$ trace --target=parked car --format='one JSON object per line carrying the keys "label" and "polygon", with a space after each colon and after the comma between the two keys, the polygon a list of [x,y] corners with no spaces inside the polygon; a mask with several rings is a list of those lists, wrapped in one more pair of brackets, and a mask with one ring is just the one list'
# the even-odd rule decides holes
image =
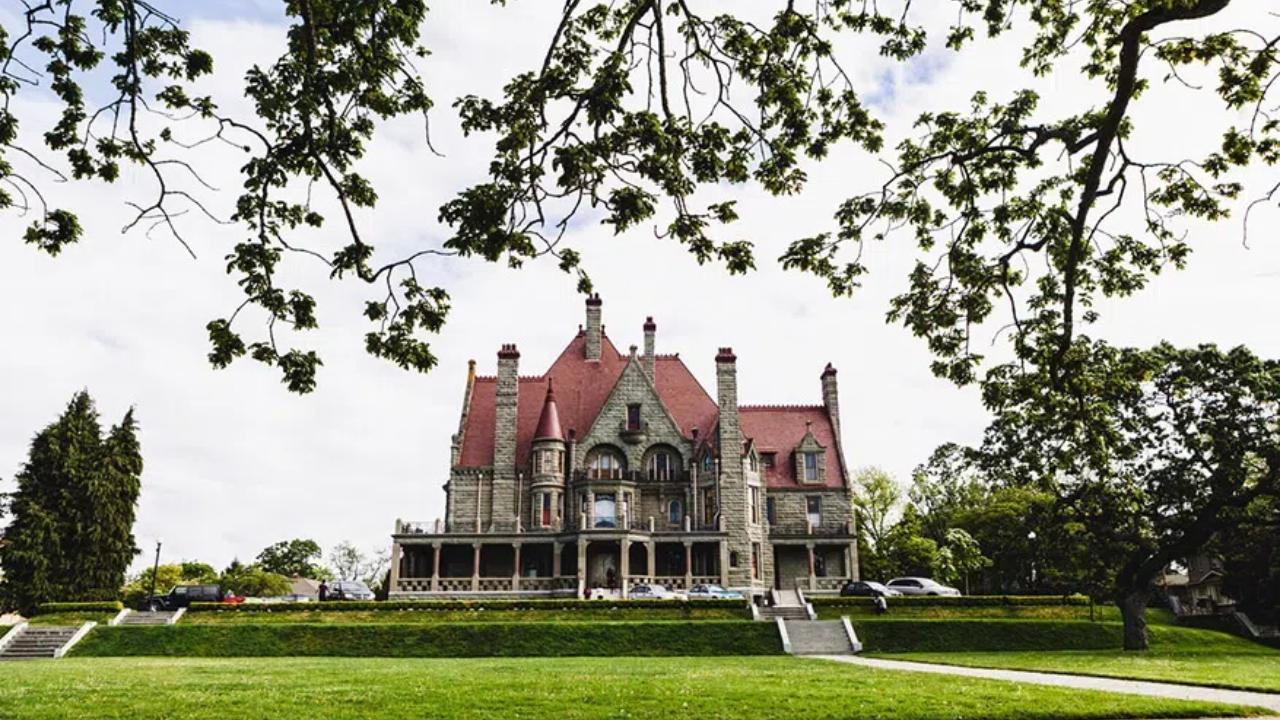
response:
{"label": "parked car", "polygon": [[903,595],[928,596],[960,596],[961,592],[955,588],[943,585],[929,578],[915,577],[903,577],[890,580],[886,587],[897,591]]}
{"label": "parked car", "polygon": [[662,600],[677,599],[678,595],[662,585],[656,584],[637,584],[632,587],[629,593],[629,597],[633,599],[645,599]]}
{"label": "parked car", "polygon": [[849,581],[840,589],[840,595],[847,597],[893,597],[902,595],[901,591],[886,586],[880,583],[868,581]]}
{"label": "parked car", "polygon": [[247,599],[246,596],[236,594],[228,591],[223,597],[222,602],[229,604],[236,604],[236,605],[245,603]]}
{"label": "parked car", "polygon": [[686,595],[690,599],[732,599],[741,600],[745,598],[741,592],[726,589],[718,585],[708,584],[697,584],[690,588]]}
{"label": "parked car", "polygon": [[170,611],[182,608],[189,607],[192,602],[222,602],[226,596],[221,587],[216,585],[181,585],[173,587],[168,594],[153,596],[143,601],[139,609],[146,611]]}
{"label": "parked car", "polygon": [[355,601],[371,601],[375,599],[375,593],[362,581],[335,581],[328,586],[327,600],[336,601],[350,600]]}

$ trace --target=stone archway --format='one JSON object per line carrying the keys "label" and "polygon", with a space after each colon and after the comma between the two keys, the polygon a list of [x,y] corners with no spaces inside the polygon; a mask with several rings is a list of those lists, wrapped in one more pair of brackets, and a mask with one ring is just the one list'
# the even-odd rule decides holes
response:
{"label": "stone archway", "polygon": [[618,541],[593,541],[588,543],[586,557],[586,584],[588,588],[621,588],[620,564],[620,547]]}

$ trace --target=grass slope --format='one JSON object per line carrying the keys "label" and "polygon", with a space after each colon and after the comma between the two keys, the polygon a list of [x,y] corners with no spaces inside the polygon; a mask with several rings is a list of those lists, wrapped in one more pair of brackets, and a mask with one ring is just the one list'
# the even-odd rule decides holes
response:
{"label": "grass slope", "polygon": [[[1091,619],[1089,606],[1069,605],[1049,606],[1007,605],[977,606],[913,605],[896,603],[891,599],[889,605],[889,613],[884,616],[877,615],[873,606],[868,603],[854,602],[836,605],[814,605],[819,619],[836,619],[847,615],[851,620],[862,619],[1002,619],[1121,622],[1119,609],[1113,606],[1096,605]],[[1154,609],[1148,611],[1148,623],[1154,625],[1172,625],[1176,621],[1170,611]]]}
{"label": "grass slope", "polygon": [[365,624],[243,624],[97,628],[71,651],[77,656],[262,657],[307,656],[371,657],[439,657],[761,655],[782,653],[780,639],[773,624],[744,621],[684,621],[680,622],[539,623]]}
{"label": "grass slope", "polygon": [[1151,628],[1151,650],[1144,652],[1126,652],[1113,646],[1096,650],[1045,650],[1002,652],[886,652],[871,648],[877,655],[915,661],[1017,670],[1037,670],[1049,673],[1065,673],[1204,685],[1215,687],[1280,693],[1280,652],[1229,634],[1190,628]]}
{"label": "grass slope", "polygon": [[1217,717],[1247,713],[1243,708],[998,682],[876,670],[795,658],[452,659],[232,659],[76,659],[8,665],[0,691],[0,717],[15,720],[115,717],[142,720],[179,717],[192,720],[273,717],[336,717],[374,720],[413,717],[454,720],[501,718],[696,718],[710,720],[753,717],[804,718],[872,717],[884,720],[941,720],[945,718],[1054,719]]}
{"label": "grass slope", "polygon": [[[852,623],[867,651],[883,653],[1108,650],[1122,647],[1122,624],[1082,621],[1034,621],[999,619],[908,619],[886,618],[853,618]],[[1150,626],[1152,641],[1185,647],[1220,640],[1244,642],[1223,633],[1173,626]]]}
{"label": "grass slope", "polygon": [[1226,633],[1187,628],[1153,627],[1151,631],[1151,650],[1140,653],[1125,652],[1114,645],[1104,649],[1084,650],[1044,650],[1001,652],[887,652],[871,648],[876,654],[910,660],[980,667],[1029,670],[1173,682],[1280,693],[1280,652]]}

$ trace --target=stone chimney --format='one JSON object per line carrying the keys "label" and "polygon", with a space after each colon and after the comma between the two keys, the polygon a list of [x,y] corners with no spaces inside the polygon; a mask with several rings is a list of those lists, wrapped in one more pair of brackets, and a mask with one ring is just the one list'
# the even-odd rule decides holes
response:
{"label": "stone chimney", "polygon": [[520,354],[515,344],[504,344],[498,352],[498,368],[496,394],[492,489],[490,527],[503,529],[509,526],[513,529],[516,517],[516,457],[518,405],[518,363]]}
{"label": "stone chimney", "polygon": [[586,326],[585,359],[590,360],[597,360],[601,359],[602,335],[602,301],[598,294],[594,294],[586,299]]}
{"label": "stone chimney", "polygon": [[[743,440],[741,432],[737,397],[736,358],[731,348],[721,347],[716,357],[717,399],[719,407],[719,458],[717,478],[720,523],[727,534],[726,548],[729,558],[736,560],[736,565],[731,561],[726,569],[729,583],[732,587],[747,588],[760,583],[752,575],[753,550],[757,547],[761,550],[760,563],[771,566],[771,558],[767,558],[762,526],[747,525],[749,498],[743,464]],[[767,567],[761,567],[760,578],[769,577]]]}
{"label": "stone chimney", "polygon": [[644,348],[643,367],[650,380],[656,382],[655,370],[656,366],[655,352],[656,332],[656,324],[651,316],[646,318],[643,328],[644,332]]}
{"label": "stone chimney", "polygon": [[823,404],[829,416],[835,436],[840,438],[840,417],[838,395],[837,370],[828,362],[821,376]]}

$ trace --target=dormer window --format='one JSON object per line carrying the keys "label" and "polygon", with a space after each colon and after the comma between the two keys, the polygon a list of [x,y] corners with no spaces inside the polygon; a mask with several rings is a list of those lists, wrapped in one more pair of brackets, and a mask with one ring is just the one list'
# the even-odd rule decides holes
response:
{"label": "dormer window", "polygon": [[627,409],[627,430],[632,431],[636,431],[641,429],[641,404],[630,404]]}
{"label": "dormer window", "polygon": [[765,452],[761,454],[761,462],[764,468],[768,470],[773,470],[776,463],[776,453],[772,452]]}
{"label": "dormer window", "polygon": [[815,452],[805,452],[803,455],[803,476],[804,482],[811,483],[815,483],[819,481],[818,472],[818,454]]}

